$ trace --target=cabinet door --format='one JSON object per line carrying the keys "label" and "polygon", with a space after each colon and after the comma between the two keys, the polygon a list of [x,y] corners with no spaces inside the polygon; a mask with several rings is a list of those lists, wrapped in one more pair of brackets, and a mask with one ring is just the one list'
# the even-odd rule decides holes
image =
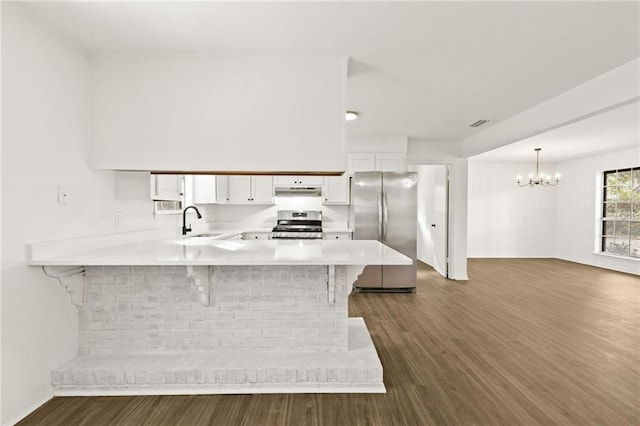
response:
{"label": "cabinet door", "polygon": [[216,203],[229,203],[229,176],[216,176]]}
{"label": "cabinet door", "polygon": [[187,178],[191,181],[190,187],[191,191],[191,200],[187,203],[200,204],[211,204],[217,202],[216,192],[217,186],[216,176],[210,175],[195,175],[191,176],[185,176],[185,187]]}
{"label": "cabinet door", "polygon": [[339,176],[337,177],[325,177],[322,188],[322,196],[324,204],[349,204],[349,176]]}
{"label": "cabinet door", "polygon": [[298,176],[275,176],[273,179],[273,183],[279,185],[290,186],[294,186],[298,184]]}
{"label": "cabinet door", "polygon": [[328,240],[350,240],[351,238],[351,233],[345,232],[324,232],[323,239]]}
{"label": "cabinet door", "polygon": [[153,200],[172,201],[183,201],[183,175],[151,175],[151,197]]}
{"label": "cabinet door", "polygon": [[278,185],[283,185],[296,186],[301,185],[305,186],[318,185],[322,185],[323,181],[323,176],[276,176],[274,179],[274,183]]}
{"label": "cabinet door", "polygon": [[348,154],[348,173],[353,174],[354,172],[358,172],[375,171],[376,163],[374,154],[364,153],[365,154],[358,153],[360,154]]}
{"label": "cabinet door", "polygon": [[251,176],[228,176],[228,202],[233,203],[250,203],[252,198],[251,193]]}
{"label": "cabinet door", "polygon": [[376,154],[375,159],[375,170],[380,171],[405,172],[405,154],[386,153],[388,154]]}
{"label": "cabinet door", "polygon": [[271,232],[244,232],[242,236],[243,241],[244,240],[269,240],[270,238]]}
{"label": "cabinet door", "polygon": [[299,176],[298,179],[298,184],[300,184],[306,186],[311,186],[322,185],[323,183],[323,177],[321,176]]}
{"label": "cabinet door", "polygon": [[251,202],[260,203],[273,204],[273,178],[269,176],[251,176],[252,181],[251,185],[252,187],[252,191]]}

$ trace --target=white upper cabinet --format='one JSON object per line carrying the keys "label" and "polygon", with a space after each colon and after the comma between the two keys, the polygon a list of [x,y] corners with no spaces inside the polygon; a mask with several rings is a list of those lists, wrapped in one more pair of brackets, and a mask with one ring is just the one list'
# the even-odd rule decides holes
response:
{"label": "white upper cabinet", "polygon": [[252,200],[255,203],[272,204],[274,203],[273,180],[272,176],[252,176],[251,188]]}
{"label": "white upper cabinet", "polygon": [[349,204],[349,176],[345,175],[343,176],[329,177],[325,177],[322,189],[322,200],[323,204]]}
{"label": "white upper cabinet", "polygon": [[375,154],[375,163],[376,171],[383,171],[402,172],[406,172],[406,155],[397,153],[385,153],[381,154]]}
{"label": "white upper cabinet", "polygon": [[284,186],[318,186],[323,184],[323,176],[274,176],[274,184]]}
{"label": "white upper cabinet", "polygon": [[271,176],[217,176],[218,203],[241,204],[273,204],[273,181]]}
{"label": "white upper cabinet", "polygon": [[212,175],[187,175],[184,177],[185,181],[185,194],[190,196],[185,198],[185,202],[187,205],[192,204],[212,204],[217,202],[216,180],[216,176]]}
{"label": "white upper cabinet", "polygon": [[406,155],[402,153],[354,153],[352,154],[348,154],[348,174],[352,174],[356,172],[377,171],[385,171],[402,172],[406,171]]}
{"label": "white upper cabinet", "polygon": [[90,57],[90,167],[94,169],[180,171],[203,171],[268,172],[272,171],[299,172],[340,172],[346,169],[345,159],[344,122],[346,78],[346,57],[325,55],[295,55],[162,56],[105,54]]}
{"label": "white upper cabinet", "polygon": [[150,194],[152,200],[165,201],[182,201],[184,193],[183,186],[184,184],[183,175],[151,175],[150,184]]}

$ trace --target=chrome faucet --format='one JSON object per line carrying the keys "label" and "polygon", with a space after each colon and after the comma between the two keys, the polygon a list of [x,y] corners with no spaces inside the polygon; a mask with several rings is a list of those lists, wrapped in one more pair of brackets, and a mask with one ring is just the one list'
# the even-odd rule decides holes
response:
{"label": "chrome faucet", "polygon": [[192,209],[194,209],[197,215],[198,220],[199,219],[203,218],[202,217],[200,213],[196,207],[192,205],[187,207],[183,210],[183,218],[182,235],[186,235],[188,233],[186,232],[191,232],[191,226],[190,224],[188,228],[186,225],[186,214],[187,210]]}

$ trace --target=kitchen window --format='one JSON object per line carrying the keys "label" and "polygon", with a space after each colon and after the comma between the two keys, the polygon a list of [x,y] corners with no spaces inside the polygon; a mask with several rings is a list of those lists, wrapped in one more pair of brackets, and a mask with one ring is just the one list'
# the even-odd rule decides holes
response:
{"label": "kitchen window", "polygon": [[601,230],[600,234],[601,240],[600,247],[601,253],[634,258],[640,258],[640,166],[626,169],[606,171],[603,174],[603,186]]}

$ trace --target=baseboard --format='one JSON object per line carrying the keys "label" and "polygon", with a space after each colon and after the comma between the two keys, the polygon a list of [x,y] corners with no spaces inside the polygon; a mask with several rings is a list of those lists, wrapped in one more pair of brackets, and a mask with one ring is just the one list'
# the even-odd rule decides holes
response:
{"label": "baseboard", "polygon": [[549,255],[476,255],[474,256],[468,256],[468,259],[529,259],[527,258],[536,259],[552,259],[556,257]]}
{"label": "baseboard", "polygon": [[[27,403],[25,407],[19,410],[18,412],[12,413],[2,418],[2,426],[12,426],[25,418],[41,406],[54,397],[53,389],[50,385],[46,391],[37,396],[33,398]],[[6,415],[6,412],[2,413]]]}
{"label": "baseboard", "polygon": [[[634,259],[614,258],[611,260],[607,260],[596,258],[601,261],[597,262],[590,262],[583,259],[578,259],[558,256],[560,257],[553,257],[556,259],[580,264],[593,267],[634,275],[640,275],[640,262]],[[593,256],[603,256],[598,254],[593,254]],[[608,263],[610,263],[617,263],[614,265]]]}

